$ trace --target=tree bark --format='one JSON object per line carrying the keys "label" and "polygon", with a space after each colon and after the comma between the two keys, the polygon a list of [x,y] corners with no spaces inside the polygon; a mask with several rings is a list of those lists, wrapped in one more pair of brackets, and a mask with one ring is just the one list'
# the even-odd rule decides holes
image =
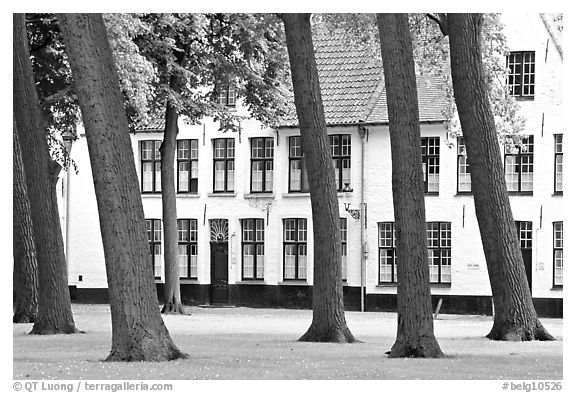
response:
{"label": "tree bark", "polygon": [[166,110],[166,121],[163,141],[160,148],[161,160],[162,211],[163,215],[164,243],[164,257],[165,273],[164,296],[164,305],[161,312],[165,313],[186,314],[181,301],[180,284],[178,265],[178,238],[176,198],[174,172],[175,153],[177,148],[178,120],[178,115],[176,107],[168,102]]}
{"label": "tree bark", "polygon": [[150,262],[144,215],[126,116],[124,112],[118,77],[101,14],[58,14],[74,81],[85,128],[97,202],[105,258],[112,322],[112,349],[106,361],[162,361],[188,357],[174,345],[159,311],[153,272]]}
{"label": "tree bark", "polygon": [[481,33],[483,18],[482,14],[448,14],[448,25],[450,41],[451,68],[455,99],[464,138],[471,173],[472,191],[474,196],[475,208],[491,285],[495,310],[493,327],[487,337],[494,340],[515,341],[540,340],[552,340],[553,338],[540,323],[533,305],[506,187],[502,160],[494,118],[490,106],[484,67],[482,62]]}
{"label": "tree bark", "polygon": [[38,302],[38,317],[30,334],[66,334],[79,332],[75,326],[72,313],[67,278],[66,263],[56,197],[54,178],[54,165],[59,166],[50,158],[46,137],[41,126],[38,99],[32,72],[24,18],[24,14],[13,14],[14,30],[13,50],[14,74],[14,112],[23,160],[26,183],[29,197],[39,273]]}
{"label": "tree bark", "polygon": [[329,144],[311,33],[310,14],[284,14],[282,18],[285,26],[287,46],[289,55],[294,93],[294,98],[299,124],[305,161],[308,172],[312,210],[314,243],[314,277],[313,300],[313,319],[308,331],[298,340],[320,342],[356,342],[345,321],[342,284],[339,212],[333,164],[329,148]]}
{"label": "tree bark", "polygon": [[396,340],[390,352],[390,357],[439,357],[444,356],[434,335],[432,304],[430,286],[425,214],[424,185],[422,175],[421,141],[416,80],[411,38],[407,14],[377,14],[379,32],[387,98],[392,164],[392,184],[396,239],[396,244],[398,279],[397,300],[398,304],[398,323]]}
{"label": "tree bark", "polygon": [[38,282],[37,277],[38,271],[32,225],[30,205],[27,192],[19,140],[14,121],[13,138],[13,245],[14,267],[14,289],[15,293],[13,323],[29,323],[36,322],[38,311],[37,297],[38,293]]}

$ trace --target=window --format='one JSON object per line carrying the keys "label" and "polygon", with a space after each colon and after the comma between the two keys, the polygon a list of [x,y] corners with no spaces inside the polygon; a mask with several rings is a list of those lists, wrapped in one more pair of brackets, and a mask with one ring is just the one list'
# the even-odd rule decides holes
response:
{"label": "window", "polygon": [[190,140],[177,140],[177,192],[182,193],[198,193],[198,139],[194,139]]}
{"label": "window", "polygon": [[218,95],[218,102],[219,104],[231,107],[235,107],[236,105],[237,93],[234,85],[228,84],[227,86],[223,86],[219,88]]}
{"label": "window", "polygon": [[553,222],[553,251],[554,265],[553,286],[558,287],[563,286],[563,222]]}
{"label": "window", "polygon": [[178,233],[178,244],[179,266],[180,278],[198,278],[198,238],[197,219],[177,219]]}
{"label": "window", "polygon": [[427,222],[427,229],[428,257],[430,273],[430,282],[440,284],[451,283],[451,223],[447,222]]}
{"label": "window", "polygon": [[508,69],[508,74],[507,83],[510,95],[518,97],[534,97],[535,79],[535,51],[530,52],[510,52],[506,59],[506,65]]}
{"label": "window", "polygon": [[265,138],[251,138],[251,186],[250,190],[252,193],[259,192],[273,192],[273,169],[274,147],[274,140],[270,136]]}
{"label": "window", "polygon": [[515,224],[518,237],[520,241],[520,249],[532,249],[532,222],[528,221],[515,221]]}
{"label": "window", "polygon": [[234,192],[234,169],[235,141],[231,138],[213,139],[213,153],[214,167],[213,180],[214,178],[213,188],[214,192]]}
{"label": "window", "polygon": [[457,161],[457,193],[469,193],[472,191],[471,184],[471,178],[469,164],[467,160],[466,149],[463,137],[458,137],[457,142],[457,152],[458,156]]}
{"label": "window", "polygon": [[161,172],[160,153],[159,149],[162,141],[156,140],[147,140],[145,141],[141,141],[140,145],[141,161],[141,188],[143,193],[156,193],[161,192]]}
{"label": "window", "polygon": [[159,219],[146,219],[147,233],[148,240],[150,248],[150,253],[151,263],[154,273],[155,278],[161,278],[162,257],[161,248],[162,235],[161,220]]}
{"label": "window", "polygon": [[379,283],[397,283],[397,262],[395,249],[396,241],[394,222],[382,222],[378,224],[378,237],[379,259]]}
{"label": "window", "polygon": [[534,154],[534,137],[532,135],[523,139],[521,146],[510,147],[506,147],[506,152],[504,157],[505,161],[505,176],[508,192],[522,192],[532,194],[533,188]]}
{"label": "window", "polygon": [[284,280],[305,280],[307,276],[307,220],[300,218],[283,219],[284,231],[284,241],[283,245],[284,251]]}
{"label": "window", "polygon": [[562,148],[563,140],[563,134],[555,134],[554,137],[554,148],[555,158],[554,191],[555,194],[563,194],[563,146]]}
{"label": "window", "polygon": [[262,280],[264,277],[264,219],[241,219],[242,233],[242,280]]}
{"label": "window", "polygon": [[340,224],[341,244],[341,248],[342,260],[341,258],[342,266],[342,277],[343,281],[347,280],[347,218],[340,218]]}
{"label": "window", "polygon": [[437,194],[439,191],[439,177],[440,165],[439,161],[440,149],[440,137],[429,137],[427,138],[421,138],[422,158],[422,167],[426,193]]}
{"label": "window", "polygon": [[309,192],[308,176],[307,175],[305,164],[301,147],[301,136],[294,136],[289,138],[289,192]]}
{"label": "window", "polygon": [[336,186],[339,191],[343,190],[346,184],[350,184],[351,178],[350,174],[351,154],[351,135],[329,135],[332,156],[335,168],[336,182]]}

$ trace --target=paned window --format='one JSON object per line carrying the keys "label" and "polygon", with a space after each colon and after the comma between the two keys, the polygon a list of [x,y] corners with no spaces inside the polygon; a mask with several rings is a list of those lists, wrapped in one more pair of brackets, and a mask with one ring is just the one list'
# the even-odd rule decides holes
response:
{"label": "paned window", "polygon": [[337,190],[342,191],[346,184],[350,184],[351,180],[350,170],[351,172],[351,136],[346,134],[342,135],[329,135],[331,152],[334,164],[335,170]]}
{"label": "paned window", "polygon": [[471,179],[470,170],[467,158],[466,152],[466,148],[463,137],[458,137],[457,142],[457,169],[458,173],[457,184],[457,193],[469,193],[472,191],[471,184]]}
{"label": "paned window", "polygon": [[344,281],[347,280],[347,218],[340,218],[340,232],[341,238],[342,270],[342,278]]}
{"label": "paned window", "polygon": [[307,276],[307,220],[302,218],[283,219],[283,224],[284,240],[283,244],[284,252],[284,280],[306,280]]}
{"label": "paned window", "polygon": [[198,193],[198,141],[197,139],[190,140],[177,140],[177,192],[182,193]]}
{"label": "paned window", "polygon": [[227,86],[223,86],[219,88],[218,95],[218,103],[230,107],[236,107],[237,94],[235,86],[232,84],[228,84]]}
{"label": "paned window", "polygon": [[141,172],[141,189],[143,193],[157,193],[161,192],[161,171],[160,150],[161,141],[157,140],[146,140],[140,142]]}
{"label": "paned window", "polygon": [[529,52],[510,52],[506,59],[506,64],[508,71],[507,84],[510,95],[518,97],[534,97],[535,83],[535,51]]}
{"label": "paned window", "polygon": [[397,262],[395,246],[396,246],[396,240],[394,224],[393,222],[380,222],[378,225],[378,238],[379,260],[379,283],[397,283]]}
{"label": "paned window", "polygon": [[532,135],[523,139],[522,145],[505,148],[506,152],[504,158],[505,172],[505,176],[508,192],[516,192],[533,193],[534,163],[534,137]]}
{"label": "paned window", "polygon": [[421,138],[422,160],[423,179],[425,184],[425,193],[437,194],[439,192],[440,152],[440,137],[428,137],[426,138]]}
{"label": "paned window", "polygon": [[178,233],[179,270],[181,278],[198,278],[198,234],[197,219],[177,219]]}
{"label": "paned window", "polygon": [[563,194],[563,134],[555,134],[554,137],[554,143],[555,163],[554,186],[554,194]]}
{"label": "paned window", "polygon": [[518,237],[520,241],[520,249],[532,249],[532,222],[528,221],[515,221],[516,229]]}
{"label": "paned window", "polygon": [[427,222],[427,229],[428,256],[430,275],[430,282],[439,284],[450,283],[451,281],[451,223],[447,222]]}
{"label": "paned window", "polygon": [[553,286],[558,287],[563,286],[563,222],[553,222],[553,260],[554,265]]}
{"label": "paned window", "polygon": [[242,233],[242,241],[241,245],[242,249],[242,280],[263,280],[264,276],[264,219],[241,219]]}
{"label": "paned window", "polygon": [[161,248],[162,236],[161,219],[146,219],[147,232],[147,236],[150,250],[151,266],[154,272],[155,279],[161,277],[162,262],[162,255]]}
{"label": "paned window", "polygon": [[301,136],[294,136],[289,138],[289,192],[309,192],[308,178],[301,146]]}
{"label": "paned window", "polygon": [[251,138],[251,187],[250,191],[253,193],[262,192],[273,192],[273,172],[274,150],[274,140],[270,137],[266,137],[264,138]]}
{"label": "paned window", "polygon": [[235,154],[235,140],[230,138],[213,139],[213,171],[213,180],[214,178],[213,188],[214,192],[234,192],[234,182],[235,164],[234,160]]}

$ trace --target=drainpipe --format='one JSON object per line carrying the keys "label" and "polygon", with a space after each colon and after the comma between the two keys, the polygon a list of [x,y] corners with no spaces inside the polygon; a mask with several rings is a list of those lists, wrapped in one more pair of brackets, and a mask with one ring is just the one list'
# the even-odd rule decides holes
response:
{"label": "drainpipe", "polygon": [[360,256],[361,286],[360,303],[361,301],[361,312],[365,312],[365,297],[366,275],[366,260],[365,227],[365,219],[366,221],[365,212],[364,192],[365,184],[365,146],[367,130],[362,124],[364,121],[360,121],[358,128],[359,135],[361,140],[361,174],[360,181],[361,179],[360,194],[360,235],[361,239]]}

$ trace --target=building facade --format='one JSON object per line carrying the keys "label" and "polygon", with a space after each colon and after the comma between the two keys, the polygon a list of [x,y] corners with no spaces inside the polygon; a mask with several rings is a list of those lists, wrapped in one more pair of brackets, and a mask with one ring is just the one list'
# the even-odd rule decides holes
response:
{"label": "building facade", "polygon": [[[312,303],[313,275],[313,230],[308,186],[297,124],[289,118],[280,129],[267,129],[251,118],[242,122],[240,133],[222,133],[210,118],[195,126],[179,124],[176,177],[179,242],[179,260],[183,302],[191,304],[227,303],[240,305],[278,307],[310,307]],[[384,85],[380,60],[330,40],[315,43],[337,186],[341,223],[343,284],[347,310],[395,310],[396,298],[395,246],[391,178],[391,160]],[[562,89],[562,46],[551,15],[503,15],[510,53],[506,60],[511,71],[508,81],[512,94],[517,95],[526,123],[523,149],[502,150],[506,179],[528,278],[537,310],[541,316],[562,316],[563,276]],[[442,312],[491,314],[491,291],[476,218],[464,145],[460,139],[449,137],[442,112],[442,89],[437,78],[420,76],[418,82],[431,290],[435,304],[442,298]],[[70,287],[77,301],[104,299],[107,285],[98,217],[85,136],[81,132],[71,152],[80,172],[69,175],[64,222]],[[163,127],[160,121],[132,134],[132,147],[139,178],[151,252],[151,264],[160,288],[164,277],[159,151]],[[241,104],[230,91],[221,97],[242,112]]]}

